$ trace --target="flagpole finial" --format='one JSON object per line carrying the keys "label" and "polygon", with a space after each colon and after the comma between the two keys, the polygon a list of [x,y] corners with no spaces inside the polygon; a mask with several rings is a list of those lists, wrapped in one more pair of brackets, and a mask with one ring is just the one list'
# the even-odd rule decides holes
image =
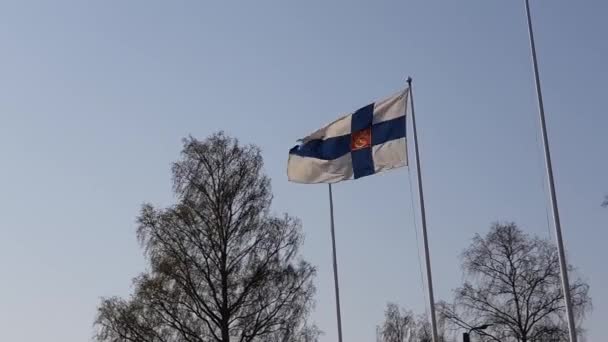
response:
{"label": "flagpole finial", "polygon": [[411,85],[412,81],[412,78],[409,76],[408,75],[407,81],[408,85],[412,86]]}

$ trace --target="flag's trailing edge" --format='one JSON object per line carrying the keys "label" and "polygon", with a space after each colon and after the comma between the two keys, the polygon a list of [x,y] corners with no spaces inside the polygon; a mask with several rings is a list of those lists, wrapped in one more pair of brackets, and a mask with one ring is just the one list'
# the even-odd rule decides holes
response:
{"label": "flag's trailing edge", "polygon": [[289,152],[288,169],[288,179],[293,182],[304,183],[333,183],[354,178],[355,179],[407,165],[406,138],[406,108],[408,91],[404,90],[388,98],[368,105],[335,121],[300,140],[301,144],[292,148]]}

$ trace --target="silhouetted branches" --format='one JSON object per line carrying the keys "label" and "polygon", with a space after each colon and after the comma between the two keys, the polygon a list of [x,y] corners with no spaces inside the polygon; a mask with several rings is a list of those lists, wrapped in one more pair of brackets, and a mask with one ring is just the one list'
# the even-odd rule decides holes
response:
{"label": "silhouetted branches", "polygon": [[[485,238],[477,234],[463,254],[463,269],[467,278],[463,286],[455,291],[455,300],[453,304],[442,303],[439,307],[442,316],[454,325],[466,329],[485,324],[493,324],[490,328],[478,333],[493,341],[534,341],[541,340],[567,341],[567,327],[563,320],[565,307],[560,275],[557,248],[548,241],[528,236],[513,224],[495,224]],[[589,285],[574,276],[574,269],[570,266],[571,282],[570,287],[576,319],[580,322],[590,307]]]}
{"label": "silhouetted branches", "polygon": [[203,141],[190,138],[185,140],[181,159],[173,165],[173,186],[178,202],[171,207],[158,209],[148,204],[144,205],[139,216],[137,235],[150,265],[150,270],[134,280],[135,293],[129,299],[109,298],[102,300],[97,319],[98,339],[103,341],[162,342],[200,342],[315,341],[319,333],[316,328],[306,325],[306,319],[312,304],[314,268],[299,258],[299,248],[302,242],[301,226],[298,220],[287,215],[274,216],[269,213],[272,198],[269,180],[262,170],[262,158],[258,147],[239,145],[237,141],[219,133]]}

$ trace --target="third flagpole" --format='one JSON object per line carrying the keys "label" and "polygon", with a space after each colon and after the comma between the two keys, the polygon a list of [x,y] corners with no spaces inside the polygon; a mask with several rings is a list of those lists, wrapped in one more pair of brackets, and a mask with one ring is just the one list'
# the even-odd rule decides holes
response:
{"label": "third flagpole", "polygon": [[415,115],[414,102],[412,86],[412,78],[408,77],[407,81],[411,108],[412,124],[413,128],[415,151],[415,155],[417,171],[417,175],[421,215],[422,231],[425,255],[429,300],[433,341],[435,342],[439,342],[438,337],[436,315],[434,298],[432,277],[430,256],[428,238],[426,220],[425,204],[424,199],[419,152],[416,122]]}
{"label": "third flagpole", "polygon": [[329,182],[329,194],[330,210],[331,232],[332,244],[333,266],[335,288],[336,308],[337,317],[338,335],[338,341],[343,342],[342,335],[341,311],[340,304],[338,273],[337,258],[335,237],[334,214],[333,203],[332,186]]}
{"label": "third flagpole", "polygon": [[556,235],[561,275],[569,332],[570,342],[577,342],[577,337],[569,284],[566,258],[565,254],[559,213],[557,203],[557,199],[554,181],[553,171],[545,118],[544,107],[541,89],[540,79],[534,38],[530,11],[529,0],[525,0],[525,5],[531,53],[535,79],[535,84],[538,102],[538,107],[540,123],[542,133],[547,175],[550,193],[554,226]]}

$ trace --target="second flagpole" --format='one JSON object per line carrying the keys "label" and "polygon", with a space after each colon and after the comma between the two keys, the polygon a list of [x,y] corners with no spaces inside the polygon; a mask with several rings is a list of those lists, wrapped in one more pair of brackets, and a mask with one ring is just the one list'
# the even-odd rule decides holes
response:
{"label": "second flagpole", "polygon": [[332,187],[331,183],[328,184],[329,192],[330,213],[331,231],[332,244],[333,266],[334,279],[335,287],[336,309],[337,315],[338,337],[338,342],[343,342],[342,333],[341,312],[339,291],[338,272],[337,257],[335,237],[334,215],[333,202]]}
{"label": "second flagpole", "polygon": [[430,256],[427,230],[426,219],[426,215],[422,180],[417,131],[415,115],[414,103],[412,85],[412,78],[408,77],[407,82],[408,84],[409,98],[411,109],[412,124],[413,130],[415,150],[415,155],[417,171],[418,189],[421,214],[422,231],[425,255],[426,269],[430,310],[433,341],[435,342],[439,342],[438,336],[435,305],[433,287]]}
{"label": "second flagpole", "polygon": [[530,10],[529,0],[525,0],[526,19],[527,19],[529,38],[535,81],[535,85],[538,103],[538,111],[540,122],[545,159],[547,179],[549,186],[554,226],[556,235],[562,284],[570,342],[577,342],[576,324],[575,321],[570,290],[570,285],[568,277],[568,265],[566,259],[562,233],[560,217],[557,202],[557,198],[550,152],[541,86],[533,31]]}

